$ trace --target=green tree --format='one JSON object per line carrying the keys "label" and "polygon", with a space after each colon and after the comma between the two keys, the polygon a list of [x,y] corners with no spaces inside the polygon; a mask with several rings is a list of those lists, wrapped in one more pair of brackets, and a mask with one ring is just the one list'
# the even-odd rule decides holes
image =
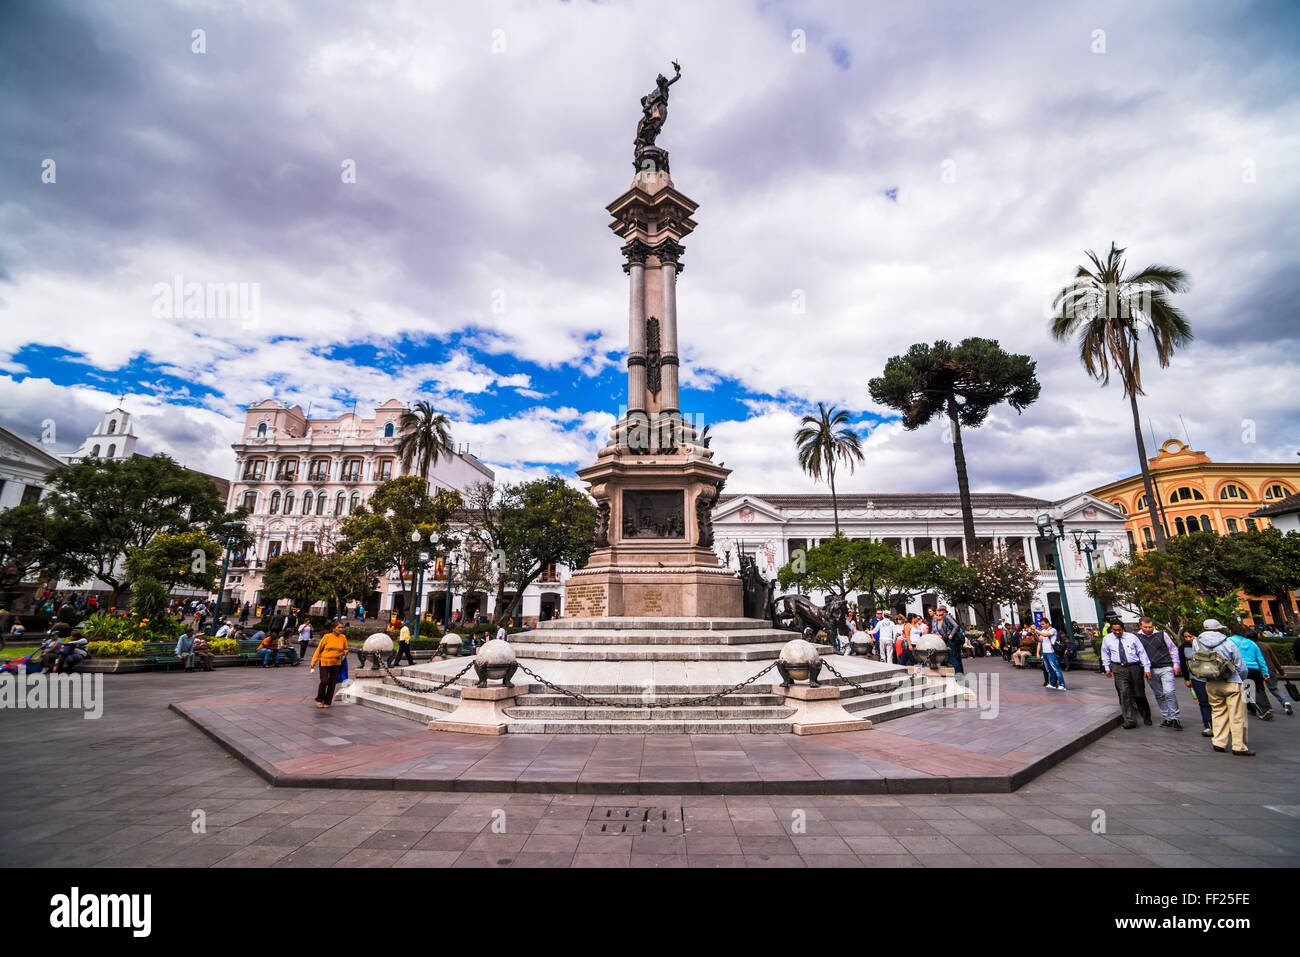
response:
{"label": "green tree", "polygon": [[[524,591],[549,566],[559,564],[578,567],[585,563],[592,550],[597,511],[586,495],[574,489],[558,476],[495,488],[489,483],[479,483],[470,488],[467,508],[474,547],[491,557],[491,576],[497,586],[493,624],[501,625],[511,617]],[[508,603],[504,600],[507,584],[513,587],[513,596]]]}
{"label": "green tree", "polygon": [[1104,264],[1092,250],[1085,252],[1093,266],[1078,265],[1075,279],[1055,296],[1050,331],[1059,342],[1076,336],[1081,360],[1089,374],[1106,385],[1113,369],[1119,373],[1125,397],[1129,399],[1140,468],[1157,550],[1165,550],[1166,531],[1158,516],[1158,505],[1140,424],[1137,397],[1143,393],[1138,340],[1145,334],[1153,342],[1160,368],[1167,367],[1176,349],[1191,342],[1193,335],[1189,322],[1168,296],[1187,289],[1187,273],[1174,267],[1154,263],[1137,272],[1125,275],[1124,250],[1113,243]]}
{"label": "green tree", "polygon": [[157,534],[212,530],[226,522],[238,520],[243,513],[227,514],[216,486],[208,477],[185,469],[163,454],[151,457],[138,456],[124,460],[84,459],[73,465],[53,469],[48,478],[50,491],[41,501],[50,516],[49,552],[45,564],[57,563],[60,576],[76,585],[97,578],[112,588],[112,604],[116,605],[127,581],[117,568],[120,558],[149,544]]}
{"label": "green tree", "polygon": [[921,343],[912,345],[906,354],[888,359],[882,376],[869,381],[869,390],[872,400],[902,413],[902,424],[909,432],[918,429],[942,414],[947,416],[951,433],[967,554],[976,551],[976,537],[961,427],[976,428],[982,424],[993,407],[1005,401],[1019,413],[1039,398],[1041,387],[1035,376],[1035,362],[1027,356],[1004,352],[997,341],[971,336],[955,347],[942,339],[931,346]]}
{"label": "green tree", "polygon": [[377,588],[377,576],[368,570],[359,554],[347,554],[335,551],[322,556],[322,577],[327,597],[333,601],[336,614],[341,614],[349,601],[364,599]]}
{"label": "green tree", "polygon": [[1099,601],[1131,608],[1176,631],[1186,627],[1198,629],[1206,618],[1215,618],[1228,623],[1239,620],[1241,603],[1239,587],[1223,581],[1203,568],[1199,569],[1184,551],[1167,552],[1151,551],[1131,554],[1129,558],[1089,575],[1087,587],[1089,595]]}
{"label": "green tree", "polygon": [[796,556],[778,571],[777,582],[784,590],[796,585],[805,590],[823,592],[847,602],[851,593],[867,597],[871,607],[888,610],[901,606],[941,581],[950,560],[929,553],[913,556],[903,556],[893,547],[882,542],[854,540],[838,535]]}
{"label": "green tree", "polygon": [[820,481],[824,473],[829,483],[832,498],[835,534],[840,534],[835,483],[836,462],[843,462],[853,473],[855,464],[864,461],[859,436],[846,426],[850,418],[847,412],[826,407],[819,402],[817,416],[806,415],[802,418],[801,427],[794,436],[800,467],[816,481]]}
{"label": "green tree", "polygon": [[313,551],[301,551],[280,554],[268,562],[263,576],[263,601],[272,608],[280,599],[286,598],[306,616],[310,614],[310,606],[331,596],[331,588],[327,576],[327,564],[325,558]]}
{"label": "green tree", "polygon": [[977,619],[985,629],[990,625],[1000,605],[1007,604],[1014,608],[1030,603],[1038,584],[1038,575],[1027,566],[1022,554],[1016,554],[1004,548],[981,548],[968,554],[966,563],[949,562],[938,588],[952,603],[970,605],[976,609]]}
{"label": "green tree", "polygon": [[436,464],[440,456],[451,452],[450,422],[445,414],[436,412],[428,401],[418,401],[414,408],[403,413],[399,422],[401,437],[395,449],[403,464],[405,470],[410,471],[414,462],[416,474],[427,481],[430,469]]}
{"label": "green tree", "polygon": [[8,607],[13,601],[19,584],[44,566],[50,555],[50,520],[45,508],[39,503],[15,506],[0,512],[0,608]]}
{"label": "green tree", "polygon": [[416,575],[412,569],[415,552],[411,537],[416,530],[426,542],[432,537],[436,551],[445,551],[456,543],[448,530],[449,522],[461,505],[460,494],[452,490],[440,489],[431,497],[426,479],[412,475],[397,478],[380,484],[367,502],[358,507],[342,524],[337,550],[354,556],[354,570],[379,579],[394,571],[411,571],[406,609],[408,615],[415,613]]}
{"label": "green tree", "polygon": [[192,530],[177,532],[162,532],[156,535],[145,545],[131,549],[127,555],[126,566],[129,579],[149,578],[165,586],[185,586],[208,591],[216,590],[220,567],[221,546],[205,531]]}

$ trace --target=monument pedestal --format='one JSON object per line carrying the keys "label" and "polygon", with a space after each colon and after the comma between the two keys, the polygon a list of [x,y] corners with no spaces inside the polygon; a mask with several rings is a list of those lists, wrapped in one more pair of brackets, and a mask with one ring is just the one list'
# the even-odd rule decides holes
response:
{"label": "monument pedestal", "polygon": [[468,733],[498,735],[505,734],[511,719],[505,713],[504,709],[513,706],[516,698],[521,692],[518,687],[490,686],[485,688],[465,687],[460,689],[460,705],[445,718],[429,721],[430,730],[453,731]]}
{"label": "monument pedestal", "polygon": [[773,690],[783,690],[786,706],[795,706],[795,712],[789,719],[793,725],[792,731],[797,735],[806,735],[871,729],[872,723],[869,719],[857,718],[844,708],[840,700],[840,688],[835,686],[811,687],[807,685],[794,684],[784,690],[778,686]]}

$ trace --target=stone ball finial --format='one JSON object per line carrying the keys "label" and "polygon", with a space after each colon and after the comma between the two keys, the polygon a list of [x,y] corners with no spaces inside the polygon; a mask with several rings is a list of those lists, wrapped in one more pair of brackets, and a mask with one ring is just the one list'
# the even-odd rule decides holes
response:
{"label": "stone ball finial", "polygon": [[810,642],[801,638],[797,638],[787,642],[780,652],[780,661],[787,666],[799,666],[808,667],[820,660],[820,654],[817,648]]}
{"label": "stone ball finial", "polygon": [[487,680],[494,679],[502,680],[504,687],[512,687],[511,679],[518,666],[514,650],[505,639],[493,639],[484,643],[475,653],[474,668],[479,678],[478,687],[486,687]]}
{"label": "stone ball finial", "polygon": [[376,633],[367,638],[363,645],[363,651],[368,653],[379,652],[392,652],[394,645],[392,638],[388,635],[384,633]]}

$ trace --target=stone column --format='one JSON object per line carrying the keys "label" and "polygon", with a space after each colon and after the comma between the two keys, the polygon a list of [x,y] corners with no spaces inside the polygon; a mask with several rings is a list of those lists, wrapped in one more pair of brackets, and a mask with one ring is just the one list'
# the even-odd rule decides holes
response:
{"label": "stone column", "polygon": [[[646,327],[645,304],[645,263],[643,252],[640,259],[631,259],[625,267],[630,277],[630,301],[628,379],[628,412],[646,411]],[[636,254],[634,250],[629,252],[629,256]]]}
{"label": "stone column", "polygon": [[1022,545],[1027,566],[1032,570],[1038,570],[1038,567],[1034,550],[1031,544],[1031,540],[1027,537],[1022,537]]}
{"label": "stone column", "polygon": [[660,259],[664,318],[661,331],[661,410],[672,415],[680,412],[678,382],[678,344],[675,288],[679,264],[678,259],[682,250],[681,246],[671,241],[667,241],[655,249]]}

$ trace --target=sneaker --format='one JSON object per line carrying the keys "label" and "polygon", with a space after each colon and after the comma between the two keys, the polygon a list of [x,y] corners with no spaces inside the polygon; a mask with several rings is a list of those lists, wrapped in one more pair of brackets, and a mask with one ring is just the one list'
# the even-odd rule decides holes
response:
{"label": "sneaker", "polygon": [[1273,720],[1274,716],[1273,712],[1270,710],[1261,713],[1257,716],[1263,721],[1268,721]]}
{"label": "sneaker", "polygon": [[1167,719],[1161,721],[1160,728],[1166,728],[1170,727],[1171,722]]}
{"label": "sneaker", "polygon": [[1213,750],[1216,752],[1222,753],[1226,751],[1226,748],[1218,746],[1213,746]]}
{"label": "sneaker", "polygon": [[1125,729],[1134,729],[1138,726],[1135,724],[1124,724],[1123,727]]}
{"label": "sneaker", "polygon": [[1178,719],[1172,719],[1169,723],[1169,727],[1174,730],[1185,730]]}
{"label": "sneaker", "polygon": [[1212,737],[1213,733],[1212,729],[1207,727],[1202,730],[1201,734],[1205,737]]}
{"label": "sneaker", "polygon": [[1248,756],[1254,756],[1257,754],[1252,750],[1246,749],[1244,750],[1233,750],[1233,755]]}
{"label": "sneaker", "polygon": [[1287,703],[1284,706],[1285,713],[1289,716],[1294,716],[1295,712],[1291,704]]}

